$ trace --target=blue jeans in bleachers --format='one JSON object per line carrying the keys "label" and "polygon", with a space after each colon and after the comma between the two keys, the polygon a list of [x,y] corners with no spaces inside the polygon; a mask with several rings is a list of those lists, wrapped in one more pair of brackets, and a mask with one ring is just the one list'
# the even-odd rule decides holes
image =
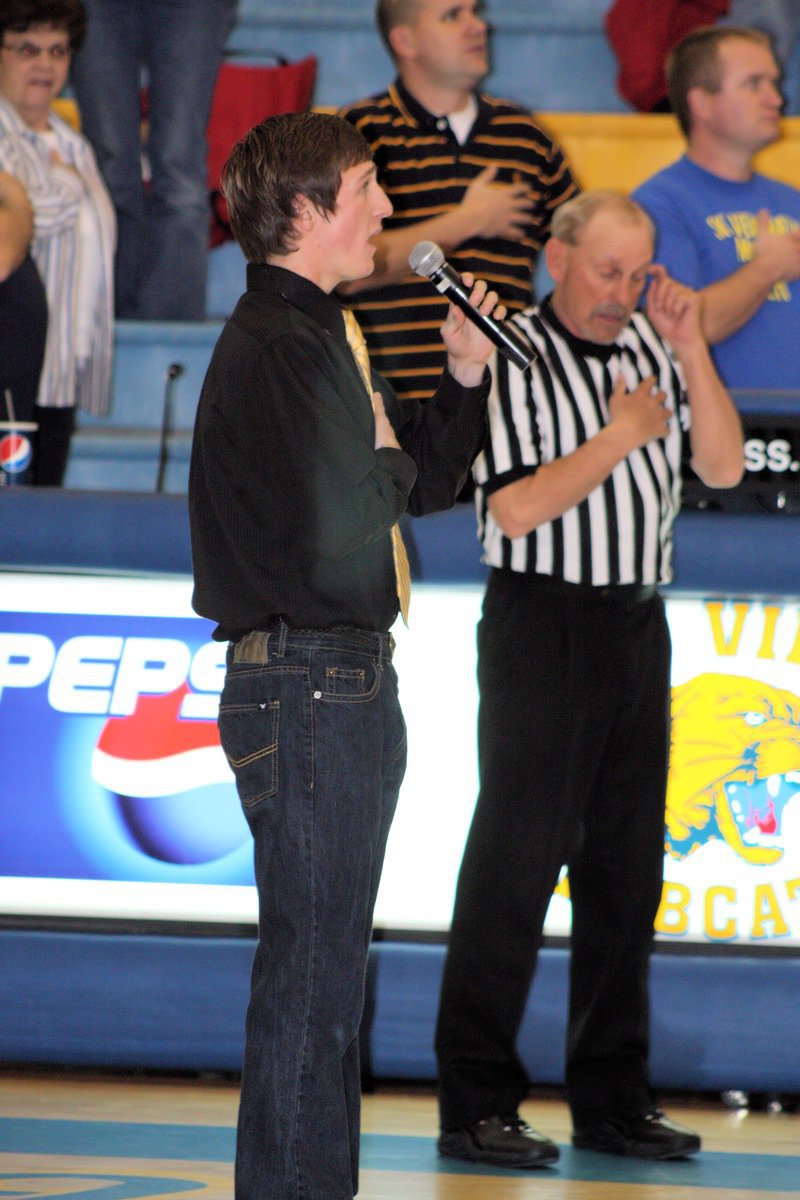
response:
{"label": "blue jeans in bleachers", "polygon": [[[209,217],[205,151],[205,131],[222,51],[235,19],[235,0],[140,0],[135,5],[123,0],[85,0],[89,20],[86,40],[73,65],[72,79],[84,131],[92,144],[117,211],[116,304],[117,317],[169,320],[204,319]],[[144,66],[149,97],[147,152],[152,180],[146,190],[142,181],[139,92]]]}

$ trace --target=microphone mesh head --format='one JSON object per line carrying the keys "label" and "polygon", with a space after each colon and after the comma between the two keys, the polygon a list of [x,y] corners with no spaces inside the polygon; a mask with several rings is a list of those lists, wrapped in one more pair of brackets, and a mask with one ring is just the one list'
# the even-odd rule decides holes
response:
{"label": "microphone mesh head", "polygon": [[412,249],[409,255],[409,265],[416,274],[427,278],[435,271],[442,266],[445,260],[443,251],[437,244],[431,241],[420,241]]}

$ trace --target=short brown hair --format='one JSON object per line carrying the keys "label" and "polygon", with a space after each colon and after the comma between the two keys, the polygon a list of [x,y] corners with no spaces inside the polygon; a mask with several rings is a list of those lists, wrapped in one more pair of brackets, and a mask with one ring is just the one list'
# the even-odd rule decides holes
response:
{"label": "short brown hair", "polygon": [[268,117],[250,130],[235,146],[222,172],[222,190],[228,205],[230,224],[235,237],[249,261],[262,263],[291,252],[295,243],[296,198],[303,194],[322,214],[334,213],[343,171],[372,158],[368,143],[354,127],[337,116],[307,111]]}
{"label": "short brown hair", "polygon": [[666,75],[670,104],[685,135],[689,135],[691,128],[691,113],[687,95],[692,88],[699,87],[709,93],[717,93],[722,87],[723,70],[719,55],[719,46],[726,41],[736,39],[752,42],[763,46],[772,51],[772,46],[768,35],[756,29],[733,26],[704,26],[691,31],[669,54],[666,64]]}
{"label": "short brown hair", "polygon": [[391,45],[390,36],[393,29],[400,25],[410,24],[416,13],[420,0],[377,0],[375,19],[382,40],[389,54],[394,58],[394,52]]}
{"label": "short brown hair", "polygon": [[596,213],[605,209],[611,209],[629,223],[640,224],[647,228],[654,243],[655,241],[655,230],[652,220],[644,209],[635,201],[623,193],[608,189],[593,189],[579,194],[559,206],[554,213],[551,225],[551,236],[570,245],[576,245],[581,232]]}
{"label": "short brown hair", "polygon": [[0,42],[4,39],[6,31],[25,32],[36,25],[48,26],[67,33],[71,52],[78,51],[85,37],[87,18],[85,8],[81,0],[4,0],[0,6]]}

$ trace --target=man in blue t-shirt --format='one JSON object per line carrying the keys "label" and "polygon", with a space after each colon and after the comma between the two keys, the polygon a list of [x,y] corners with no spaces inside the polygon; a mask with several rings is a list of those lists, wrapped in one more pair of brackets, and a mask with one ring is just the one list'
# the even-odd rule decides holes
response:
{"label": "man in blue t-shirt", "polygon": [[693,31],[674,50],[666,66],[671,103],[688,141],[685,156],[641,185],[632,195],[649,212],[657,227],[656,257],[674,278],[702,292],[704,330],[723,381],[731,388],[800,389],[800,362],[797,349],[800,336],[800,190],[752,171],[753,156],[780,137],[781,75],[767,36],[754,30],[722,26]]}

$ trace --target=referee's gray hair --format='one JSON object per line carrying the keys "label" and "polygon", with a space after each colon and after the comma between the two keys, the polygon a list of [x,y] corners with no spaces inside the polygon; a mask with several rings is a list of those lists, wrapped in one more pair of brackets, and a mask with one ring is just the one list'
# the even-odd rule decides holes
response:
{"label": "referee's gray hair", "polygon": [[570,245],[577,244],[580,233],[595,214],[604,209],[611,209],[627,223],[644,225],[655,243],[655,226],[646,211],[635,201],[623,193],[609,189],[594,189],[579,194],[558,207],[553,217],[551,225],[551,235]]}

